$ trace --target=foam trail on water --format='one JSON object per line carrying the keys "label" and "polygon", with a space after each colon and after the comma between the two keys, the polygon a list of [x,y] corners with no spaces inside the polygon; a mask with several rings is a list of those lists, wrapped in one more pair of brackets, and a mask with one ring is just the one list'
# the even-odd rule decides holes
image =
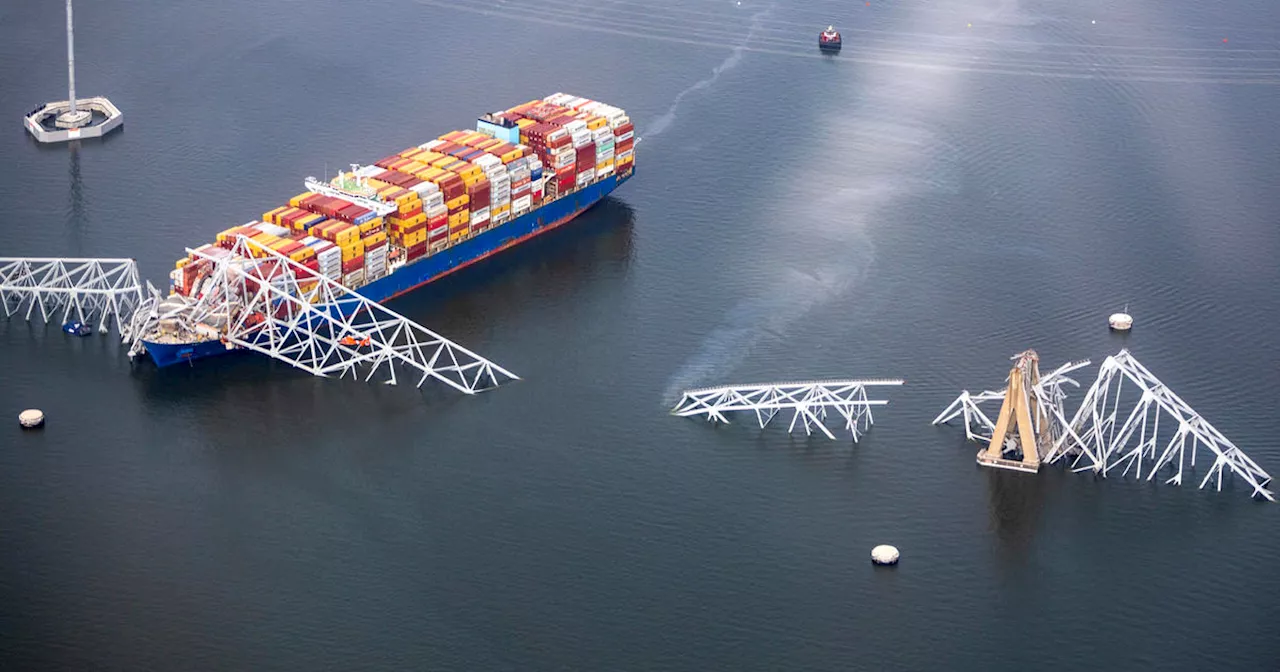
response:
{"label": "foam trail on water", "polygon": [[[913,195],[952,189],[947,169],[952,149],[935,136],[935,130],[961,101],[964,81],[954,73],[870,65],[855,72],[856,81],[824,89],[824,111],[816,116],[813,126],[822,143],[805,154],[809,169],[792,173],[797,185],[779,184],[776,213],[766,213],[762,233],[770,239],[787,240],[789,249],[778,249],[778,256],[802,257],[803,271],[783,265],[761,295],[740,301],[669,381],[663,399],[672,405],[686,388],[739,382],[722,378],[770,340],[782,342],[791,326],[820,307],[848,295],[864,284],[875,261],[875,247],[867,231],[884,219],[884,214]],[[926,9],[904,17],[908,28],[924,33],[944,31],[947,14]],[[977,4],[997,8],[1000,23],[1010,25],[1026,23],[1017,11],[1016,0],[979,0]],[[797,211],[795,193],[812,196],[803,210]],[[769,228],[776,222],[788,227],[785,234]],[[858,371],[840,371],[830,375],[865,375]],[[760,264],[758,259],[741,261],[743,267]],[[776,378],[788,378],[786,371],[777,371]]]}
{"label": "foam trail on water", "polygon": [[685,89],[677,95],[668,110],[640,134],[645,138],[656,136],[660,134],[668,128],[674,120],[677,109],[683,99],[692,92],[710,87],[722,73],[734,67],[740,62],[747,47],[758,31],[764,28],[762,22],[773,10],[773,4],[769,7],[751,16],[751,24],[747,34],[742,41],[736,46],[725,60],[714,68],[710,77],[700,81]]}

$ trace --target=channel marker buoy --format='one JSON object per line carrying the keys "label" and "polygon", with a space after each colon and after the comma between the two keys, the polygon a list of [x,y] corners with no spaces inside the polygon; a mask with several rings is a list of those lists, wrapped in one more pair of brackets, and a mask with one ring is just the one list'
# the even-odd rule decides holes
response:
{"label": "channel marker buoy", "polygon": [[899,552],[896,547],[889,545],[879,545],[871,550],[871,558],[873,563],[877,565],[893,565],[897,564],[899,557]]}
{"label": "channel marker buoy", "polygon": [[1108,321],[1111,329],[1121,331],[1126,331],[1132,328],[1133,318],[1126,312],[1118,312],[1109,316]]}
{"label": "channel marker buoy", "polygon": [[42,426],[44,422],[44,416],[43,412],[37,409],[28,409],[23,411],[19,415],[19,421],[21,426],[25,429],[33,429]]}

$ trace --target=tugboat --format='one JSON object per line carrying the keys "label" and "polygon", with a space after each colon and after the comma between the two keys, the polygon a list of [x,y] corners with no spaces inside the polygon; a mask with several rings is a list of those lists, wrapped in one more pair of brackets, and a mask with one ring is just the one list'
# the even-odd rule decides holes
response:
{"label": "tugboat", "polygon": [[842,45],[842,39],[840,33],[835,30],[833,26],[829,26],[824,32],[820,33],[819,40],[819,47],[821,51],[828,52],[839,52]]}

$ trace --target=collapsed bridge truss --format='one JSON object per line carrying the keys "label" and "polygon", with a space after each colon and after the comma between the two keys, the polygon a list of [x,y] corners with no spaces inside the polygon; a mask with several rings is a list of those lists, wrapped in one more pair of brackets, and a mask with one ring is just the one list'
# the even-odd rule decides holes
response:
{"label": "collapsed bridge truss", "polygon": [[229,348],[242,348],[264,354],[318,376],[362,377],[367,381],[382,371],[388,384],[397,384],[397,366],[419,373],[416,387],[432,378],[469,395],[519,377],[500,366],[311,269],[239,235],[231,250],[187,250],[196,263],[207,264],[209,282],[202,282],[200,296],[186,301],[152,297],[145,317],[135,321],[126,337],[132,341],[131,353],[140,352],[143,338],[168,324],[182,338],[218,338]]}
{"label": "collapsed bridge truss", "polygon": [[[1272,478],[1267,473],[1149,371],[1127,349],[1106,359],[1071,420],[1066,419],[1064,384],[1079,385],[1064,374],[1088,365],[1088,361],[1069,363],[1042,378],[1032,393],[1048,414],[1052,443],[1040,458],[1047,464],[1069,461],[1074,472],[1091,471],[1103,477],[1122,466],[1121,477],[1132,471],[1141,479],[1144,458],[1147,462],[1146,480],[1153,480],[1159,470],[1166,468],[1175,472],[1164,482],[1181,485],[1187,468],[1195,466],[1197,448],[1204,447],[1215,459],[1198,486],[1202,489],[1212,481],[1220,492],[1225,471],[1230,471],[1250,486],[1252,496],[1276,501],[1267,486]],[[990,443],[996,425],[978,406],[982,402],[1003,401],[1006,390],[973,395],[965,391],[932,422],[939,425],[963,416],[968,440]],[[1160,430],[1175,427],[1171,437],[1167,430],[1161,441]]]}
{"label": "collapsed bridge truss", "polygon": [[870,400],[867,395],[867,386],[901,386],[905,381],[894,379],[874,379],[870,380],[841,380],[759,384],[696,389],[684,392],[682,399],[671,412],[682,417],[704,415],[709,422],[729,422],[724,414],[732,412],[753,412],[762,430],[782,410],[792,410],[792,417],[788,432],[794,431],[798,421],[802,421],[807,436],[816,428],[834,441],[834,436],[824,423],[828,410],[833,410],[842,417],[855,442],[872,424],[871,406],[887,405],[887,400]]}
{"label": "collapsed bridge truss", "polygon": [[88,325],[96,320],[99,332],[106,333],[113,321],[121,331],[142,302],[144,295],[135,261],[130,259],[30,258],[0,258],[0,301],[8,318],[21,312],[28,321],[36,313],[45,323],[55,318],[64,323],[74,319]]}

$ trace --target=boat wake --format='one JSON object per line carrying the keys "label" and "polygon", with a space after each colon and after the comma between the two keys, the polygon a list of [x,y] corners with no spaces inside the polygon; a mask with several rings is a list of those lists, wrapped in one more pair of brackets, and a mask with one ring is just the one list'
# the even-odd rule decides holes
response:
{"label": "boat wake", "polygon": [[775,6],[771,5],[767,8],[752,15],[749,29],[746,35],[725,60],[714,68],[711,76],[696,83],[682,91],[676,96],[668,110],[645,129],[642,135],[646,138],[657,136],[666,130],[674,120],[679,106],[683,99],[692,92],[709,88],[719,77],[722,73],[734,67],[741,61],[744,54],[751,41],[764,26],[764,21],[773,10]]}
{"label": "boat wake", "polygon": [[[683,389],[724,382],[719,380],[772,341],[783,342],[790,327],[817,309],[846,297],[864,285],[877,258],[871,233],[904,198],[953,188],[947,170],[956,152],[937,135],[939,126],[963,101],[964,81],[953,72],[903,69],[870,65],[851,72],[849,84],[824,90],[824,96],[836,90],[846,102],[824,106],[813,124],[823,145],[807,148],[805,164],[812,168],[793,173],[796,184],[782,184],[778,193],[805,193],[805,212],[795,212],[796,198],[775,198],[787,212],[767,213],[760,221],[785,225],[788,230],[761,232],[768,240],[787,240],[795,249],[778,249],[778,255],[804,258],[804,273],[783,267],[762,295],[745,299],[733,308],[668,382],[663,402],[674,403]],[[913,30],[927,31],[938,28],[928,24],[942,20],[936,12],[922,12],[905,18]],[[1015,12],[1010,0],[987,0],[1007,16]],[[771,371],[768,375],[787,377],[785,371]],[[739,265],[760,265],[758,258]],[[802,229],[791,225],[796,221],[806,222]]]}

